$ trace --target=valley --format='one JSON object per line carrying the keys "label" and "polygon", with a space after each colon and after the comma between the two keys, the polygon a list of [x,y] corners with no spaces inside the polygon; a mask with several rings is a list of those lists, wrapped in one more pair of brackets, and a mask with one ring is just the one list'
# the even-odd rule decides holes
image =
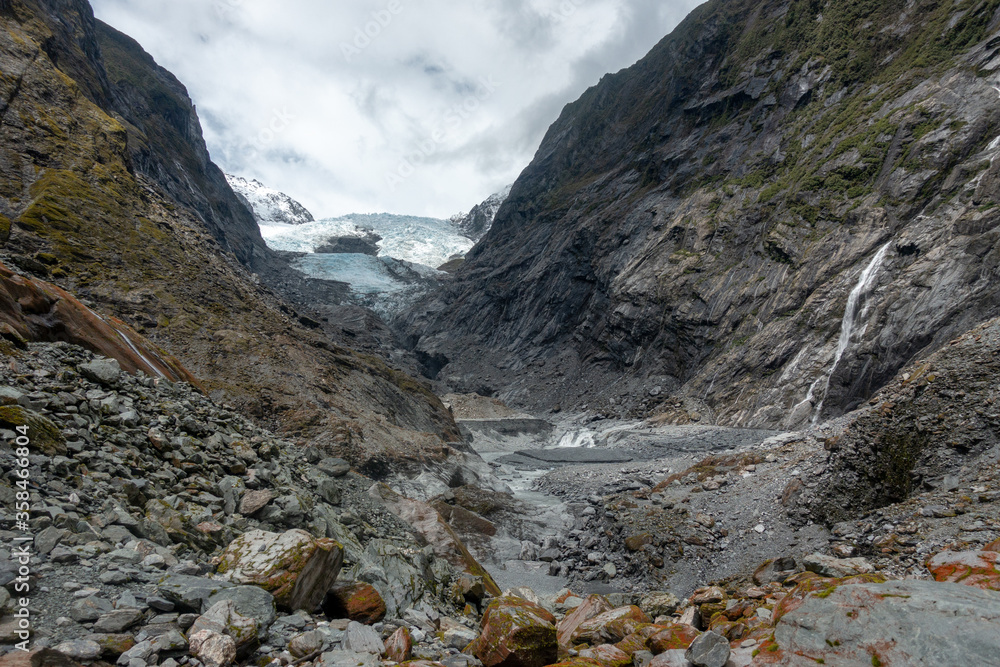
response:
{"label": "valley", "polygon": [[212,160],[188,89],[131,38],[96,19],[87,0],[9,0],[0,9],[0,667],[393,667],[744,667],[748,665],[990,665],[1000,642],[1000,170],[1000,2],[711,1],[701,6],[635,65],[603,78],[560,113],[518,181],[450,220],[379,212],[323,217],[257,179],[223,172]]}

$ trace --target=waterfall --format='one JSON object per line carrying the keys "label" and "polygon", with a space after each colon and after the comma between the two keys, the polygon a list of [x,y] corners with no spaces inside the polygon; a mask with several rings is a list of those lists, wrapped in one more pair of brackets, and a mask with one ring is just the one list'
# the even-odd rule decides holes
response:
{"label": "waterfall", "polygon": [[[800,406],[807,401],[811,402],[816,397],[816,389],[820,384],[826,382],[813,417],[813,425],[819,421],[832,379],[845,354],[856,337],[863,336],[867,328],[867,317],[870,304],[863,302],[874,286],[875,280],[891,245],[891,240],[879,250],[861,274],[857,283],[849,295],[843,319],[837,348],[832,365],[827,373],[821,376],[810,386],[806,399]],[[856,334],[860,324],[860,333]]]}

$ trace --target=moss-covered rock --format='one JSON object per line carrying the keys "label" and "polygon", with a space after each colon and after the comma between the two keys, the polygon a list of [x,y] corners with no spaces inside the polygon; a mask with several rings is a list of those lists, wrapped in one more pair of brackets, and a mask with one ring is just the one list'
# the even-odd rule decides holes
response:
{"label": "moss-covered rock", "polygon": [[518,597],[505,596],[491,602],[483,616],[481,635],[465,650],[480,659],[485,667],[544,667],[558,660],[558,648],[554,617],[542,607]]}
{"label": "moss-covered rock", "polygon": [[281,534],[258,530],[253,530],[242,535],[229,545],[222,555],[217,571],[223,579],[238,584],[257,585],[272,593],[278,606],[287,609],[303,609],[311,612],[319,605],[337,577],[343,563],[344,552],[340,544],[330,539],[316,539],[304,530],[291,530]]}
{"label": "moss-covered rock", "polygon": [[18,427],[27,427],[27,435],[31,447],[49,456],[66,454],[66,442],[60,430],[52,421],[40,414],[17,405],[0,406],[0,426],[12,430]]}

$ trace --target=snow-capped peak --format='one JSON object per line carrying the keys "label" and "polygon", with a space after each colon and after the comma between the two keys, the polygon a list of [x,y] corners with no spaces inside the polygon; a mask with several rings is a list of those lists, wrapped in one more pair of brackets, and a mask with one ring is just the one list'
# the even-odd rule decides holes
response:
{"label": "snow-capped peak", "polygon": [[499,192],[494,194],[465,214],[459,214],[451,217],[450,221],[458,227],[465,236],[477,242],[489,231],[501,206],[509,196],[512,186],[508,186]]}
{"label": "snow-capped peak", "polygon": [[283,224],[300,225],[315,221],[313,215],[301,204],[282,192],[267,187],[257,180],[226,174],[226,178],[233,190],[245,205],[249,207],[259,224],[269,225],[274,224]]}

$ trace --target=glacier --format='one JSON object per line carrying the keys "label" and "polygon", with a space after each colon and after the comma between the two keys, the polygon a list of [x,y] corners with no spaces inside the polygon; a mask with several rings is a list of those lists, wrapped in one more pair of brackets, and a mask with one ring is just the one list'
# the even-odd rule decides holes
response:
{"label": "glacier", "polygon": [[[305,207],[290,197],[255,180],[227,174],[226,178],[234,191],[254,214],[264,240],[270,249],[297,254],[290,260],[293,267],[312,278],[342,282],[350,286],[352,302],[370,309],[389,320],[439,284],[448,274],[437,268],[455,259],[463,258],[490,226],[501,204],[508,198],[509,187],[492,196],[465,215],[458,215],[449,220],[387,213],[347,215],[316,220]],[[348,252],[328,252],[332,239],[362,239],[369,243],[377,241],[377,255]],[[338,247],[353,249],[364,244],[342,244]]]}

